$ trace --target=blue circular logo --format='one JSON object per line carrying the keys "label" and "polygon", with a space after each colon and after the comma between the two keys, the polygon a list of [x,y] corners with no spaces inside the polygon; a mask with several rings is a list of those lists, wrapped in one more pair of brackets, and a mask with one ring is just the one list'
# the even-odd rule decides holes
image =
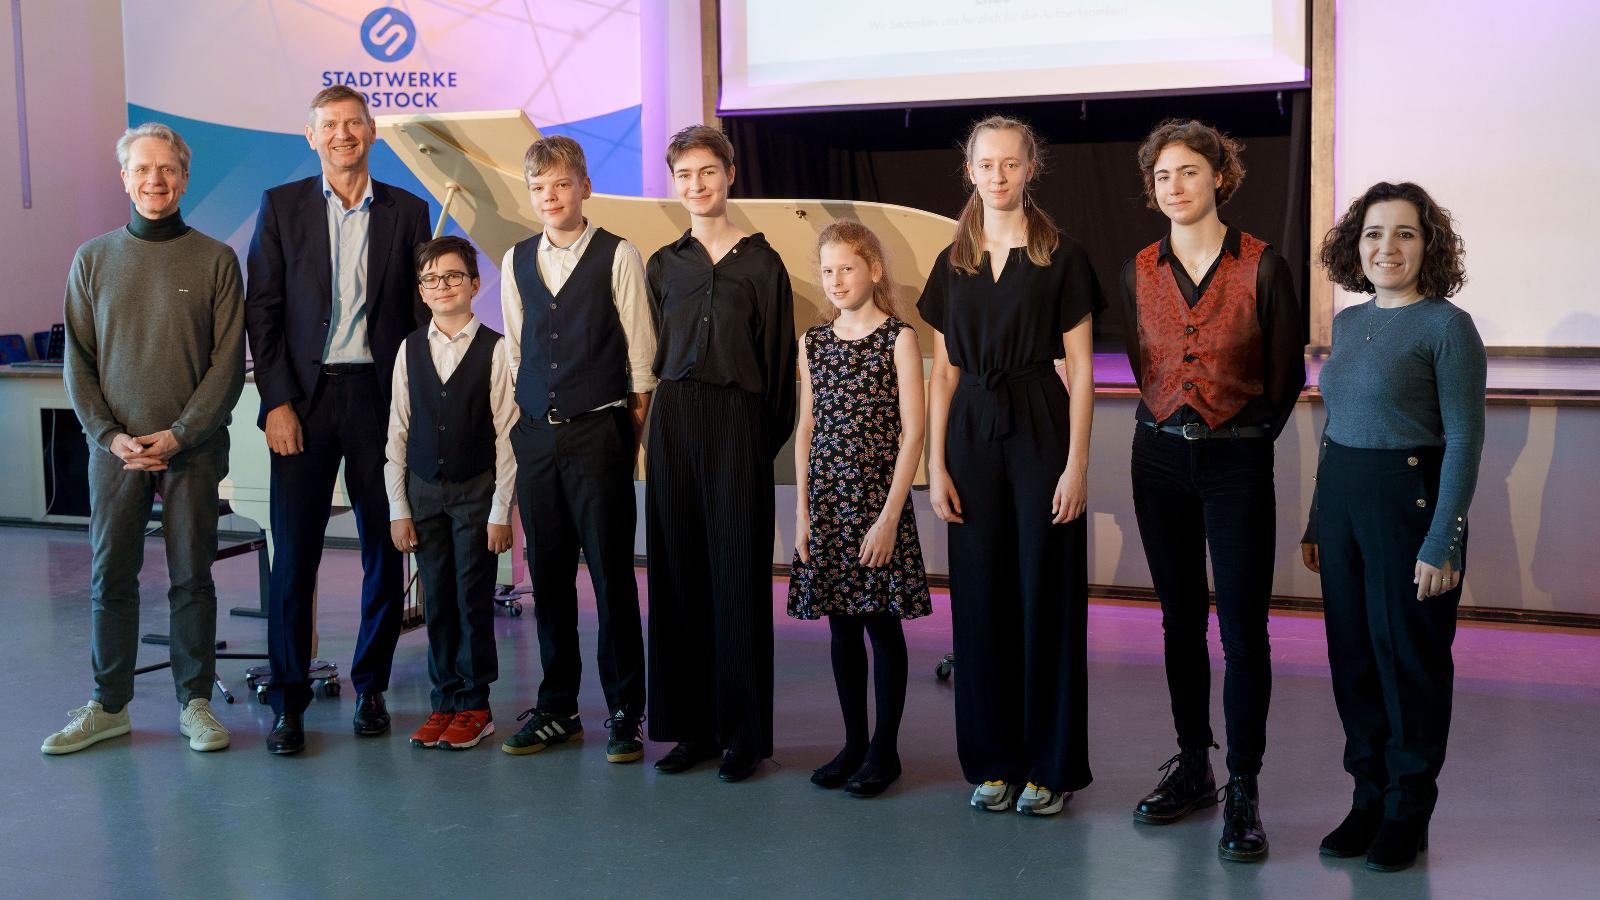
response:
{"label": "blue circular logo", "polygon": [[383,62],[396,62],[407,56],[415,46],[417,34],[413,21],[404,11],[391,7],[381,7],[372,11],[363,21],[360,27],[360,35],[363,46],[372,57]]}

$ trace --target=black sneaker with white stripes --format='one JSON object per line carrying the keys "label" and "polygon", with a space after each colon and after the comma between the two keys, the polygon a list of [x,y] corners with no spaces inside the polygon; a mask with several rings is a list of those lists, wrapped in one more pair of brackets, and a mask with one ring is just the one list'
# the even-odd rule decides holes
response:
{"label": "black sneaker with white stripes", "polygon": [[643,716],[619,708],[603,725],[610,731],[606,751],[607,761],[613,763],[629,763],[642,759],[644,750],[641,735]]}
{"label": "black sneaker with white stripes", "polygon": [[518,732],[502,744],[502,751],[515,755],[526,755],[539,752],[548,747],[581,738],[584,732],[578,714],[566,715],[555,714],[535,707],[527,710],[518,716],[518,721],[527,720]]}

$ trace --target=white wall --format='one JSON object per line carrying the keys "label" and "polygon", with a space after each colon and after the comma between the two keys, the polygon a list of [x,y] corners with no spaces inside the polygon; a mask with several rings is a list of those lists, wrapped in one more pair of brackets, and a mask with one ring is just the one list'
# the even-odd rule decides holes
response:
{"label": "white wall", "polygon": [[[1455,215],[1466,243],[1469,283],[1456,301],[1471,312],[1488,346],[1600,346],[1600,302],[1596,302],[1589,270],[1600,242],[1600,218],[1593,215],[1593,157],[1600,133],[1594,90],[1600,83],[1600,4],[1539,0],[1410,0],[1403,2],[1339,2],[1337,13],[1335,198],[1339,211],[1375,181],[1417,181]],[[1335,299],[1339,307],[1363,299],[1345,295]]]}
{"label": "white wall", "polygon": [[701,75],[700,5],[697,0],[640,0],[642,106],[641,117],[641,140],[644,195],[650,197],[672,197],[664,155],[667,139],[678,130],[704,120],[703,93]]}
{"label": "white wall", "polygon": [[127,223],[130,205],[118,178],[113,146],[125,127],[126,111],[120,3],[104,0],[25,0],[21,7],[32,209],[22,209],[21,155],[18,137],[12,4],[0,3],[0,180],[0,247],[6,248],[5,284],[0,287],[0,333],[33,333],[61,320],[65,279],[75,248],[87,239]]}

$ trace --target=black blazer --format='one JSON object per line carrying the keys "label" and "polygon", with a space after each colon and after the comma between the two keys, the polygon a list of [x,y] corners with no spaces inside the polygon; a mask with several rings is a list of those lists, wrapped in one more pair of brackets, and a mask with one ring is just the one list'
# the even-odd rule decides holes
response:
{"label": "black blazer", "polygon": [[[327,207],[320,175],[265,190],[248,253],[244,319],[261,403],[257,427],[264,427],[266,412],[289,401],[303,420],[318,381],[332,311],[332,255],[328,230]],[[426,202],[405,190],[374,181],[369,226],[366,332],[386,405],[397,352],[404,338],[429,318],[421,301],[414,266],[414,248],[431,237]]]}

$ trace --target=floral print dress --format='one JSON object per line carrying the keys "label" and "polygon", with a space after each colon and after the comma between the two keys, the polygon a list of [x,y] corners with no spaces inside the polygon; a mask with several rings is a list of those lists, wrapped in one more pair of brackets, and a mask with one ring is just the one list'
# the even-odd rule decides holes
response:
{"label": "floral print dress", "polygon": [[898,382],[894,358],[895,341],[906,324],[892,316],[870,334],[853,342],[838,338],[830,324],[815,326],[804,334],[804,348],[812,384],[814,427],[808,461],[810,522],[809,563],[793,558],[787,613],[799,619],[816,619],[825,615],[890,614],[905,619],[929,615],[931,605],[911,501],[908,496],[900,513],[891,560],[883,567],[869,568],[859,562],[861,543],[883,508],[891,486],[901,434]]}

